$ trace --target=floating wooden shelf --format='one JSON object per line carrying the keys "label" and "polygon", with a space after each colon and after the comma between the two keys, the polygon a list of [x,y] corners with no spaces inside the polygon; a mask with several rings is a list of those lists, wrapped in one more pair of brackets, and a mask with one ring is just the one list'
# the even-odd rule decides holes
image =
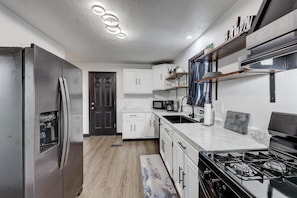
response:
{"label": "floating wooden shelf", "polygon": [[224,74],[219,75],[212,77],[206,78],[196,81],[196,83],[200,83],[214,80],[219,81],[224,81],[247,77],[259,75],[267,75],[267,73],[273,73],[272,71],[270,72],[258,72],[248,69],[242,69],[244,70],[240,70]]}
{"label": "floating wooden shelf", "polygon": [[174,86],[176,87],[171,87],[164,90],[174,90],[183,88],[187,88],[189,86]]}
{"label": "floating wooden shelf", "polygon": [[169,80],[179,78],[188,74],[188,72],[179,72],[172,74],[166,77],[166,80]]}
{"label": "floating wooden shelf", "polygon": [[203,60],[214,61],[223,58],[236,52],[245,48],[246,46],[246,38],[247,32],[245,32],[227,41],[213,49],[194,60],[196,61]]}

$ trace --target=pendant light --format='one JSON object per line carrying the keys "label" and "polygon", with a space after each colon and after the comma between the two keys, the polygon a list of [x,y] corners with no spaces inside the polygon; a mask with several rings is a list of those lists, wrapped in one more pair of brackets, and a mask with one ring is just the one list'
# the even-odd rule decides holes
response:
{"label": "pendant light", "polygon": [[93,5],[91,9],[94,14],[101,16],[105,15],[106,12],[104,7],[100,5]]}
{"label": "pendant light", "polygon": [[105,28],[108,33],[113,34],[118,34],[122,31],[121,30],[118,26],[106,26],[106,28]]}
{"label": "pendant light", "polygon": [[119,24],[119,18],[113,14],[109,13],[106,13],[106,14],[102,16],[102,21],[105,25],[110,26],[118,26]]}
{"label": "pendant light", "polygon": [[117,37],[121,39],[125,39],[126,37],[126,33],[122,32],[121,31],[118,35],[117,33]]}

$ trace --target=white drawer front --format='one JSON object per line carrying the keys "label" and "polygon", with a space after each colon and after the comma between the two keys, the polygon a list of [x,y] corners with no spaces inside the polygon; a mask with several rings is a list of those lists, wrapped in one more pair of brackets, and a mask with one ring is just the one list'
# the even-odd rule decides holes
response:
{"label": "white drawer front", "polygon": [[145,118],[145,113],[123,113],[123,118]]}
{"label": "white drawer front", "polygon": [[195,165],[199,165],[198,164],[199,153],[197,149],[196,149],[192,146],[179,135],[175,132],[174,131],[173,139],[174,143],[175,143],[181,146],[183,149],[186,155],[193,161]]}

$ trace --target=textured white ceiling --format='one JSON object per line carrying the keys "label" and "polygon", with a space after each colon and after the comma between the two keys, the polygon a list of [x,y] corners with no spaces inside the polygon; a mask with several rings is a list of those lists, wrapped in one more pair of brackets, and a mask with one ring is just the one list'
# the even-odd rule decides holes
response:
{"label": "textured white ceiling", "polygon": [[[66,58],[73,62],[91,62],[114,63],[147,63],[160,62],[173,59],[196,39],[229,8],[238,0],[96,0],[7,0],[0,0],[0,2],[18,15],[65,47],[66,51]],[[105,6],[106,10],[114,12],[120,17],[120,26],[127,34],[127,38],[122,40],[106,32],[99,16],[93,14],[90,9],[92,5],[98,1]],[[192,34],[193,38],[188,41],[185,37]]]}

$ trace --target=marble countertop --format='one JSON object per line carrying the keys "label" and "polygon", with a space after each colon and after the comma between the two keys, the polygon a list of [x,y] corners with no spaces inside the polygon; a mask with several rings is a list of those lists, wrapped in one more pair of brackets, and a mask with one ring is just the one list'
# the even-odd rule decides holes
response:
{"label": "marble countertop", "polygon": [[266,149],[267,146],[259,143],[250,136],[248,135],[244,135],[231,131],[219,126],[214,125],[210,126],[204,126],[203,123],[194,123],[172,124],[161,116],[168,115],[187,115],[186,113],[178,112],[170,112],[158,110],[153,112],[157,115],[176,131],[180,135],[194,147],[199,151],[205,150],[208,151],[218,151],[222,150],[226,151],[230,150],[253,149]]}

